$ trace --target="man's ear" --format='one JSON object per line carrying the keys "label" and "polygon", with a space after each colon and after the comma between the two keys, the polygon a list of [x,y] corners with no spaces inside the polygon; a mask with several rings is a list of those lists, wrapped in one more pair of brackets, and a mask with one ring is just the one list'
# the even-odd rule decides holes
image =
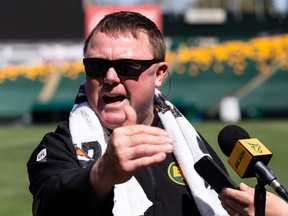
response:
{"label": "man's ear", "polygon": [[155,86],[156,88],[160,88],[162,84],[163,80],[165,76],[168,72],[168,64],[165,62],[160,62],[158,65],[157,72],[156,70]]}

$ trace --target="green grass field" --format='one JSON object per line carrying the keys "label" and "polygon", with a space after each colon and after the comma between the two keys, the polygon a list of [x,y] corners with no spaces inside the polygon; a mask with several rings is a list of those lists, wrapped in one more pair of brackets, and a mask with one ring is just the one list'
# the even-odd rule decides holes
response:
{"label": "green grass field", "polygon": [[[29,184],[26,169],[26,163],[32,151],[40,141],[45,132],[55,130],[55,125],[37,125],[25,127],[23,126],[6,126],[2,125],[0,128],[0,172],[0,215],[7,216],[28,216],[32,215],[31,210],[32,197],[28,189]],[[274,172],[283,185],[288,189],[288,175],[287,170],[288,158],[287,154],[288,150],[288,120],[274,121],[244,121],[237,124],[248,131],[251,137],[257,138],[273,152],[273,156],[269,164],[269,166]],[[230,167],[227,162],[227,157],[220,151],[217,141],[217,137],[219,132],[226,124],[219,122],[199,122],[194,124],[194,127],[205,137],[221,158],[235,182],[239,183],[241,179]],[[254,177],[243,181],[254,187],[256,183]],[[265,186],[267,190],[271,191],[269,186]]]}

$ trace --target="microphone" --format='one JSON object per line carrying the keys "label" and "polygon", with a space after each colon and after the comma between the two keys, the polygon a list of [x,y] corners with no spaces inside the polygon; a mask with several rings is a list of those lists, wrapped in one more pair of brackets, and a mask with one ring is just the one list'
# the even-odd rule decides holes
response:
{"label": "microphone", "polygon": [[223,152],[228,158],[228,162],[232,168],[236,171],[238,175],[242,178],[254,177],[255,175],[254,166],[258,161],[264,163],[264,165],[267,165],[271,158],[273,154],[257,139],[251,139],[248,133],[242,128],[238,126],[234,125],[228,125],[221,130],[218,136],[218,141],[220,148]]}
{"label": "microphone", "polygon": [[228,157],[228,162],[231,166],[241,178],[258,177],[263,183],[268,184],[282,197],[286,200],[288,200],[288,193],[280,183],[274,174],[267,166],[273,154],[256,138],[250,138],[249,134],[242,128],[236,125],[228,125],[222,129],[219,133],[218,137],[218,141],[220,148],[224,154]]}

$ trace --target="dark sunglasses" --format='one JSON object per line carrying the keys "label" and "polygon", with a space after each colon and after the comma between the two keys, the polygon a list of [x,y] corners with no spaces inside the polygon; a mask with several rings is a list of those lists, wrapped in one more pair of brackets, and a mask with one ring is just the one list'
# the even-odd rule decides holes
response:
{"label": "dark sunglasses", "polygon": [[85,69],[85,71],[88,76],[94,77],[98,77],[105,76],[109,68],[113,67],[119,77],[130,78],[138,78],[141,74],[144,66],[149,67],[155,63],[158,63],[162,61],[158,60],[159,59],[145,60],[124,59],[116,60],[109,60],[98,58],[85,58],[84,57],[83,62]]}

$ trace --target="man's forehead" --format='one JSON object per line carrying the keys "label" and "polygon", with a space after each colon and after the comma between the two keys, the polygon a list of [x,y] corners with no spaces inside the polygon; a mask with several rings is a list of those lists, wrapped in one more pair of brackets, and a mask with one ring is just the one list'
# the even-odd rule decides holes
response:
{"label": "man's forehead", "polygon": [[127,38],[131,37],[136,39],[147,38],[148,38],[148,36],[147,31],[142,28],[138,28],[138,29],[132,31],[129,29],[111,29],[113,30],[105,29],[98,29],[94,32],[93,36],[95,36],[97,34],[104,34],[108,37],[114,38],[127,37]]}
{"label": "man's forehead", "polygon": [[143,59],[143,57],[148,59],[153,58],[153,49],[147,34],[142,31],[139,31],[138,38],[133,37],[132,33],[125,35],[126,34],[113,35],[105,33],[106,32],[97,31],[92,37],[89,43],[87,48],[86,57],[92,56],[106,59],[133,58],[139,59]]}

